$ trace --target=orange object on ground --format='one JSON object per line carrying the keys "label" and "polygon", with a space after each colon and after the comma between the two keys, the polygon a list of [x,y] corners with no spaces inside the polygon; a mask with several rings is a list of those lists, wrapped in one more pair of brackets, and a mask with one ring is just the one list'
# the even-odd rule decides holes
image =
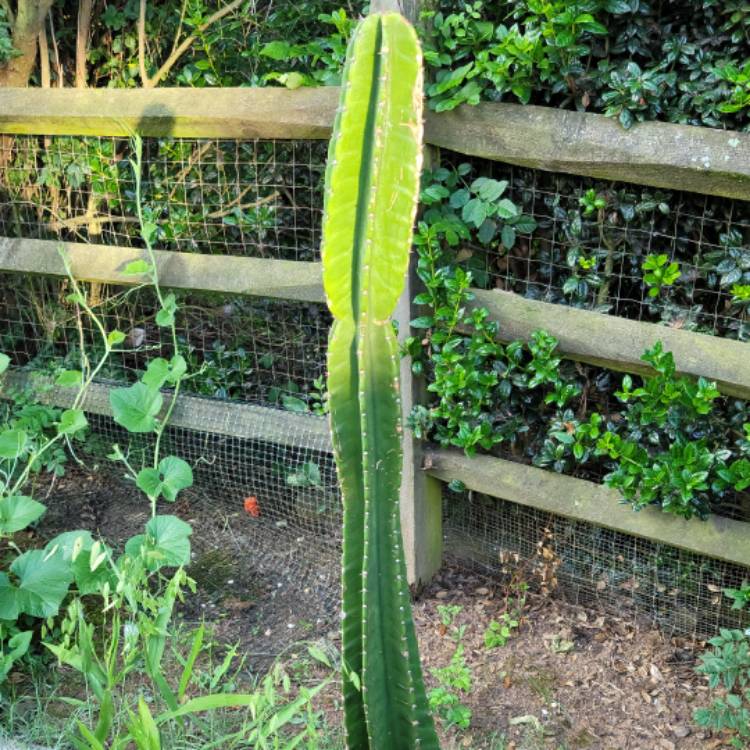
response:
{"label": "orange object on ground", "polygon": [[256,518],[260,516],[260,507],[256,496],[249,496],[244,499],[244,510],[251,516]]}

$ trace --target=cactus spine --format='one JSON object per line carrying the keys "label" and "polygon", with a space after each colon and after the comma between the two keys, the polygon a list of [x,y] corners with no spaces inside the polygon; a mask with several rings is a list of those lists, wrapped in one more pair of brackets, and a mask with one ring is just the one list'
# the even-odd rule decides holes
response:
{"label": "cactus spine", "polygon": [[343,597],[343,654],[347,669],[359,676],[359,685],[344,679],[345,720],[349,750],[429,750],[439,747],[426,699],[412,617],[400,527],[399,494],[402,461],[397,342],[390,319],[404,285],[418,196],[422,146],[422,64],[420,47],[414,30],[399,13],[371,14],[359,24],[350,43],[327,168],[322,251],[325,295],[334,318],[328,352],[329,390],[332,435],[344,506]]}

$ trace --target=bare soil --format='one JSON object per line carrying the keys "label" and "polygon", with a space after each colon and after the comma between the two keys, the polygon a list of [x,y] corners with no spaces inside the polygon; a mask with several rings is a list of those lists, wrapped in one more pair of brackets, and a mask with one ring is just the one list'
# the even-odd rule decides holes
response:
{"label": "bare soil", "polygon": [[[509,750],[691,750],[730,747],[691,724],[693,709],[708,702],[707,685],[693,672],[702,645],[668,637],[648,625],[564,602],[553,590],[546,594],[528,593],[519,626],[504,646],[488,649],[483,638],[490,621],[498,619],[508,607],[509,579],[485,577],[455,562],[447,565],[415,602],[414,613],[429,690],[437,684],[430,670],[447,665],[455,649],[454,630],[442,624],[438,606],[450,604],[460,607],[453,626],[464,626],[465,659],[473,674],[472,690],[460,700],[473,711],[469,730],[449,729],[443,733],[444,747]],[[193,524],[193,564],[189,572],[198,581],[198,594],[190,599],[181,615],[188,621],[211,621],[215,637],[244,649],[252,671],[264,669],[275,656],[302,639],[321,639],[338,647],[338,554],[335,544],[321,544],[303,529],[244,514],[239,501],[212,497],[194,488],[166,512],[173,512]],[[47,498],[49,511],[37,533],[44,539],[65,528],[91,528],[116,546],[143,528],[150,510],[131,486],[100,473],[92,476],[71,474]],[[321,707],[333,727],[340,722],[340,696],[336,689],[325,694]]]}

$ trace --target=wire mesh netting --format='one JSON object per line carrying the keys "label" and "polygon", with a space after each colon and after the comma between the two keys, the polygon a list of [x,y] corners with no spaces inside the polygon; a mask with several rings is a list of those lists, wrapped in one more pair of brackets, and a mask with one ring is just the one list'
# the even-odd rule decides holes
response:
{"label": "wire mesh netting", "polygon": [[[512,248],[506,248],[498,235],[484,244],[477,239],[460,248],[458,258],[472,273],[475,286],[509,290],[530,298],[603,312],[631,319],[655,322],[675,327],[744,340],[750,338],[746,293],[737,289],[750,283],[750,203],[684,192],[663,190],[515,167],[484,160],[467,161],[463,155],[446,153],[442,164],[454,168],[467,163],[471,168],[464,181],[483,176],[507,182],[506,196],[536,225],[532,234],[520,232]],[[679,278],[659,288],[644,282],[644,260],[649,256],[664,255],[679,266]]]}
{"label": "wire mesh netting", "polygon": [[[149,139],[144,141],[141,203],[147,220],[157,225],[156,243],[161,249],[299,260],[318,260],[322,209],[321,193],[327,143],[314,141]],[[142,245],[136,209],[135,179],[132,165],[133,145],[128,138],[19,136],[0,140],[0,234],[34,239],[56,239],[138,247]]]}
{"label": "wire mesh netting", "polygon": [[[316,628],[331,628],[337,617],[339,596],[340,500],[324,418],[324,377],[329,314],[322,304],[179,291],[178,337],[191,373],[165,439],[165,450],[186,457],[194,467],[196,484],[186,495],[185,517],[199,516],[202,523],[195,536],[197,578],[202,558],[224,549],[242,550],[249,568],[306,612]],[[459,260],[471,269],[477,286],[505,288],[530,297],[742,339],[747,336],[745,309],[737,305],[731,286],[744,278],[750,219],[748,204],[551,174],[476,161],[475,173],[509,181],[507,195],[535,220],[538,228],[506,250],[499,242],[461,247]],[[326,143],[314,142],[147,139],[144,144],[142,207],[159,249],[292,260],[318,260]],[[507,552],[534,561],[541,541],[554,552],[561,591],[582,603],[619,607],[624,600],[667,630],[701,638],[738,619],[721,601],[721,588],[740,583],[743,570],[585,524],[470,494],[445,500],[446,542],[448,553],[501,575]],[[0,141],[0,236],[142,247],[129,139],[22,136]],[[158,307],[152,290],[88,284],[89,301],[108,327],[126,333],[123,350],[111,358],[87,404],[94,433],[78,450],[86,466],[98,466],[99,485],[88,491],[59,485],[57,512],[90,503],[93,527],[105,525],[113,503],[132,508],[133,489],[110,471],[105,455],[118,442],[137,465],[147,442],[124,433],[107,415],[109,386],[135,381],[153,356],[171,357],[172,345],[154,319]],[[3,272],[0,276],[0,347],[19,366],[48,374],[77,365],[82,348],[96,356],[97,332],[67,299],[68,281]],[[649,297],[641,266],[650,253],[663,253],[680,262],[681,276],[668,296]],[[593,387],[591,403],[606,411],[613,374],[589,367]],[[606,209],[587,215],[580,200],[590,190],[605,197]],[[243,502],[250,497],[258,514],[248,518]],[[283,638],[268,648],[283,648]]]}
{"label": "wire mesh netting", "polygon": [[686,551],[517,504],[471,492],[458,494],[446,489],[444,493],[443,514],[447,554],[490,575],[506,574],[526,565],[529,579],[542,581],[542,585],[577,604],[635,617],[654,624],[665,632],[698,640],[713,637],[720,627],[749,627],[750,613],[731,609],[731,601],[722,594],[725,588],[738,588],[748,575],[747,569]]}

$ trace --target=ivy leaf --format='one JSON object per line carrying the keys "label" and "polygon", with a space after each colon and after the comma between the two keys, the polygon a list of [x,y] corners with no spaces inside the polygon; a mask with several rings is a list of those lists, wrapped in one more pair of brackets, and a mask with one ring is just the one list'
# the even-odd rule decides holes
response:
{"label": "ivy leaf", "polygon": [[524,234],[531,234],[537,229],[537,222],[533,217],[523,214],[514,223],[514,227],[517,232]]}
{"label": "ivy leaf", "polygon": [[0,432],[0,458],[12,460],[21,456],[25,451],[28,440],[27,434],[24,430],[16,429]]}
{"label": "ivy leaf", "polygon": [[486,178],[479,178],[473,181],[471,188],[474,192],[478,193],[479,197],[486,201],[493,202],[499,198],[504,193],[508,186],[508,182],[504,180],[502,181]]}
{"label": "ivy leaf", "polygon": [[139,382],[127,388],[120,388],[110,391],[110,403],[112,408],[114,420],[129,431],[135,433],[145,433],[153,431],[156,426],[156,417],[161,409],[163,401],[162,396],[158,389],[152,388],[143,383]]}
{"label": "ivy leaf", "polygon": [[19,611],[40,618],[52,617],[56,615],[72,581],[72,572],[69,564],[58,554],[47,555],[43,550],[30,550],[17,557],[11,566],[11,571],[18,577],[17,600]]}
{"label": "ivy leaf", "polygon": [[177,304],[175,295],[171,293],[164,298],[162,307],[156,315],[155,320],[158,326],[163,327],[171,327],[175,321],[175,316],[177,309]]}
{"label": "ivy leaf", "polygon": [[469,202],[470,194],[468,190],[463,188],[454,192],[450,195],[449,204],[451,207],[456,209],[465,207],[464,206]]}
{"label": "ivy leaf", "polygon": [[58,426],[58,434],[72,435],[84,429],[88,426],[88,422],[82,410],[78,409],[67,409],[62,414]]}
{"label": "ivy leaf", "polygon": [[0,534],[11,534],[24,529],[43,515],[46,509],[44,505],[27,496],[8,496],[0,500]]}
{"label": "ivy leaf", "polygon": [[501,234],[501,240],[503,245],[506,249],[510,249],[514,246],[516,238],[516,233],[515,228],[511,226],[506,224],[502,229]]}
{"label": "ivy leaf", "polygon": [[2,375],[8,368],[10,364],[10,357],[4,353],[0,353],[0,375]]}
{"label": "ivy leaf", "polygon": [[169,456],[161,460],[157,468],[144,468],[138,474],[136,480],[137,486],[150,497],[157,498],[161,495],[170,502],[174,502],[180,490],[190,487],[193,483],[193,474],[190,465],[179,457]]}
{"label": "ivy leaf", "polygon": [[477,236],[480,242],[487,245],[495,237],[497,230],[497,223],[490,219],[486,219],[480,227]]}

